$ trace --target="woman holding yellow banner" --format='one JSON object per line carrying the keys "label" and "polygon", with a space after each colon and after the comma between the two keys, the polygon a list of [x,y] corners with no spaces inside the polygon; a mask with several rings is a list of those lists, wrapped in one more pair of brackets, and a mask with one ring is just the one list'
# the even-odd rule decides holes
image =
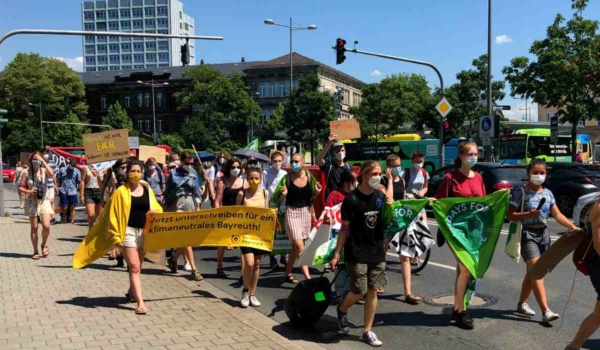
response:
{"label": "woman holding yellow banner", "polygon": [[[138,162],[129,162],[127,168],[128,182],[114,193],[109,211],[109,218],[108,233],[116,243],[125,256],[129,270],[130,288],[126,295],[128,301],[137,301],[137,306],[135,313],[139,315],[145,315],[147,311],[143,300],[140,273],[145,254],[144,245],[144,227],[146,223],[146,217],[148,213],[162,212],[162,208],[156,199],[153,191],[146,182],[141,182],[142,176],[142,165]],[[124,221],[118,220],[125,214]]]}
{"label": "woman holding yellow banner", "polygon": [[[245,247],[241,247],[243,263],[243,269],[242,273],[243,277],[243,288],[242,297],[240,303],[241,307],[246,308],[251,305],[258,308],[261,304],[255,296],[259,275],[260,264],[262,255],[269,255],[270,252],[252,248]],[[238,193],[236,204],[240,206],[262,208],[269,208],[269,199],[267,190],[260,188],[262,170],[257,167],[250,167],[246,174],[249,188]]]}

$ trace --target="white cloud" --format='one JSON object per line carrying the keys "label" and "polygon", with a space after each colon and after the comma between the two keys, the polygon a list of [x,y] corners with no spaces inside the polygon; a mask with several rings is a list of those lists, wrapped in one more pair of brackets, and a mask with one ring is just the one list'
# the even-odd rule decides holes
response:
{"label": "white cloud", "polygon": [[513,41],[514,40],[507,35],[499,35],[501,36],[496,36],[495,40],[496,44],[501,45],[509,43]]}
{"label": "white cloud", "polygon": [[83,56],[79,56],[74,58],[56,57],[52,57],[58,60],[66,63],[68,67],[78,72],[82,72],[83,70]]}
{"label": "white cloud", "polygon": [[370,73],[370,76],[379,76],[383,75],[383,73],[377,69],[376,69]]}

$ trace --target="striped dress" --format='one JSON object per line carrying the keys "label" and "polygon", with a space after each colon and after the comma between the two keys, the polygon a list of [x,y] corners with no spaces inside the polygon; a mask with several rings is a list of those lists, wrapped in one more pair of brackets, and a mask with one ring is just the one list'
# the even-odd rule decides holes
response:
{"label": "striped dress", "polygon": [[308,238],[312,227],[311,205],[313,192],[310,181],[308,178],[306,185],[303,187],[298,187],[291,180],[288,187],[288,193],[286,197],[286,231],[289,239],[293,241],[298,240],[304,240]]}

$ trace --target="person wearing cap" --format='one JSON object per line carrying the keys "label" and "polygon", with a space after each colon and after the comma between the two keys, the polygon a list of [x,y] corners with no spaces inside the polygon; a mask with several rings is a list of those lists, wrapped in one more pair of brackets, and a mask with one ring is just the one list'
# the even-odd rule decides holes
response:
{"label": "person wearing cap", "polygon": [[[327,198],[332,191],[340,190],[341,177],[344,171],[352,171],[351,167],[348,164],[344,163],[346,152],[344,144],[338,141],[337,140],[337,135],[331,132],[328,138],[328,142],[318,155],[316,159],[320,169],[324,172],[326,179],[326,189],[325,198]],[[329,152],[331,155],[331,159],[325,159]]]}
{"label": "person wearing cap", "polygon": [[81,173],[79,169],[77,169],[77,160],[71,157],[68,167],[61,168],[57,178],[59,185],[61,202],[63,209],[62,222],[67,223],[67,216],[70,216],[71,223],[73,224],[75,220],[75,208],[78,204],[77,188],[79,188],[81,181]]}

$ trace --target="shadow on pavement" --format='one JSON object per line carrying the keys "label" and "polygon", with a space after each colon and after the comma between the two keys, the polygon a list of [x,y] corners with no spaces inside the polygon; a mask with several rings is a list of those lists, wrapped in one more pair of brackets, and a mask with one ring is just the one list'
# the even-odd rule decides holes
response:
{"label": "shadow on pavement", "polygon": [[[349,340],[355,336],[340,334],[336,319],[333,317],[325,314],[318,322],[311,326],[304,328],[296,328],[291,322],[287,322],[274,326],[272,329],[282,336],[292,340],[300,340],[309,342],[313,342],[321,344],[333,344],[338,343],[342,340]],[[356,326],[351,324],[351,328],[359,328]]]}
{"label": "shadow on pavement", "polygon": [[85,297],[76,297],[70,300],[59,300],[55,302],[58,304],[65,304],[88,308],[106,307],[119,309],[124,310],[134,310],[136,307],[128,307],[121,305],[126,303],[125,297],[120,297],[112,296],[110,297],[97,297],[93,298]]}
{"label": "shadow on pavement", "polygon": [[27,254],[15,253],[1,252],[0,254],[0,258],[24,258],[31,259],[31,258],[33,254]]}
{"label": "shadow on pavement", "polygon": [[583,345],[582,349],[600,349],[600,339],[595,339],[591,340],[587,340]]}
{"label": "shadow on pavement", "polygon": [[207,291],[199,290],[194,290],[192,293],[208,299],[218,299],[232,307],[239,307],[239,301],[228,298],[218,298],[213,294]]}
{"label": "shadow on pavement", "polygon": [[83,238],[57,238],[56,240],[60,241],[71,242],[79,243],[83,241]]}

